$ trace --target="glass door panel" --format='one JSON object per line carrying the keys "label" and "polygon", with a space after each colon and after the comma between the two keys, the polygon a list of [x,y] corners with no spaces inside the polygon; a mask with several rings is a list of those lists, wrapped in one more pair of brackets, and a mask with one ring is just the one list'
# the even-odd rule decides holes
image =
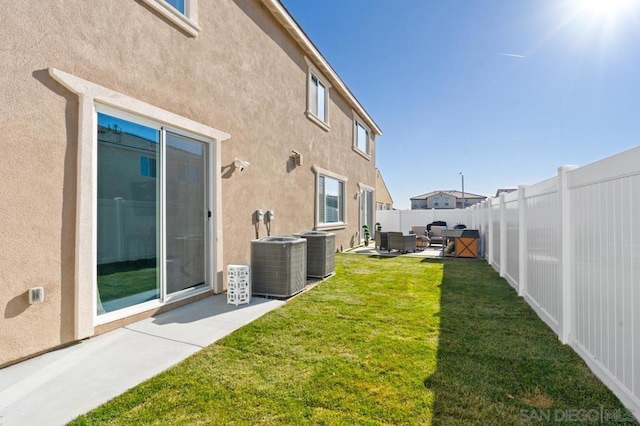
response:
{"label": "glass door panel", "polygon": [[166,137],[166,264],[167,271],[166,284],[168,294],[200,285],[205,283],[206,203],[206,144],[167,132]]}
{"label": "glass door panel", "polygon": [[104,114],[98,114],[98,136],[97,245],[97,314],[99,315],[159,298],[160,294],[158,267],[158,232],[159,210],[158,198],[159,186],[157,174],[160,134],[157,130]]}
{"label": "glass door panel", "polygon": [[[372,237],[374,233],[373,214],[373,191],[366,190],[362,190],[360,200],[360,219],[361,227],[366,224],[368,227]],[[362,239],[364,239],[364,232],[362,232]]]}
{"label": "glass door panel", "polygon": [[372,235],[373,235],[374,229],[374,192],[372,191],[367,191],[367,218],[366,222],[368,225]]}

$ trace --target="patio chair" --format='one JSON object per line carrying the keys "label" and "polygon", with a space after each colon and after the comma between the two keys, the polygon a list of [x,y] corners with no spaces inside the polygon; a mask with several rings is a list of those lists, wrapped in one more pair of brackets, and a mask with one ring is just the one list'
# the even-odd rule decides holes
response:
{"label": "patio chair", "polygon": [[409,232],[410,234],[423,235],[427,235],[427,231],[426,226],[412,226],[410,231]]}
{"label": "patio chair", "polygon": [[445,244],[444,243],[444,239],[443,232],[446,228],[445,226],[439,226],[433,225],[430,227],[430,231],[428,231],[428,236],[430,240],[429,245],[430,247],[433,243],[437,243],[441,245]]}
{"label": "patio chair", "polygon": [[378,250],[387,249],[388,251],[388,232],[376,231],[375,236],[375,245]]}
{"label": "patio chair", "polygon": [[416,234],[404,235],[403,236],[402,232],[388,232],[388,251],[397,250],[403,253],[410,251],[416,252]]}
{"label": "patio chair", "polygon": [[429,246],[430,240],[427,234],[426,226],[412,226],[409,232],[411,234],[416,234],[416,244],[417,248],[421,250]]}
{"label": "patio chair", "polygon": [[427,232],[430,231],[432,226],[442,226],[446,228],[447,228],[447,224],[446,221],[434,221],[434,222],[427,224],[426,227]]}

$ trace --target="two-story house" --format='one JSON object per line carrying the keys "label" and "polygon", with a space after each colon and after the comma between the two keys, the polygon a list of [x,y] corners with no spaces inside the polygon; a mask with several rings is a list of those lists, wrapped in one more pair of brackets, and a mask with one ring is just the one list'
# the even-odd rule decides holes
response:
{"label": "two-story house", "polygon": [[465,208],[481,202],[487,198],[487,197],[480,195],[452,190],[446,191],[439,190],[416,196],[410,198],[412,210],[419,209],[446,209]]}
{"label": "two-story house", "polygon": [[[250,240],[268,235],[287,235],[307,230],[327,230],[336,233],[336,249],[360,243],[362,224],[374,225],[375,141],[381,130],[279,0],[115,0],[92,2],[81,0],[23,0],[3,8],[1,63],[3,142],[0,146],[0,218],[0,300],[2,304],[0,367],[225,290],[224,273],[227,264],[250,262]],[[275,212],[269,223],[255,215],[257,210]]]}
{"label": "two-story house", "polygon": [[376,169],[376,184],[375,188],[376,206],[376,210],[393,210],[393,200],[386,184],[379,169]]}

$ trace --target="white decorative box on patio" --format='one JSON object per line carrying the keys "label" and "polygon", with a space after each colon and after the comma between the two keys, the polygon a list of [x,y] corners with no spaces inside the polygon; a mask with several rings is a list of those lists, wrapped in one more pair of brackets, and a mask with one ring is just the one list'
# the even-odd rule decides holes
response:
{"label": "white decorative box on patio", "polygon": [[237,306],[240,304],[246,304],[250,303],[251,293],[251,283],[250,264],[230,264],[227,268],[227,303]]}

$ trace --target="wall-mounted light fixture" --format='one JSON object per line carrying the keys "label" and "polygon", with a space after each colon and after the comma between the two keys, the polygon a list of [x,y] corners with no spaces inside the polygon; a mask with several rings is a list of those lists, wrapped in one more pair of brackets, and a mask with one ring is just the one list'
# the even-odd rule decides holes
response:
{"label": "wall-mounted light fixture", "polygon": [[251,164],[247,161],[236,158],[233,163],[235,168],[240,170],[241,171],[242,171]]}
{"label": "wall-mounted light fixture", "polygon": [[292,154],[291,157],[293,160],[295,166],[301,166],[303,165],[303,161],[302,154],[294,150],[292,150]]}

